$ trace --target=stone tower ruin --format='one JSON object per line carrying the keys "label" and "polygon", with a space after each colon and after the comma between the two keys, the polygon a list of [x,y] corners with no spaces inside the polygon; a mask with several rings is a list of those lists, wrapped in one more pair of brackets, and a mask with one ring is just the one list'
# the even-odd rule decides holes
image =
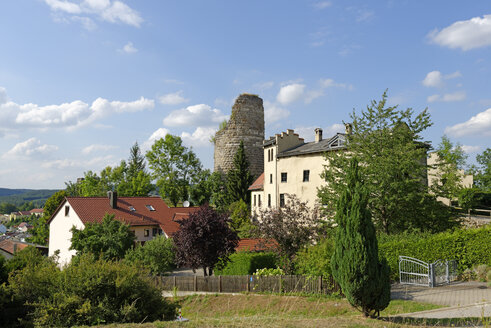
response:
{"label": "stone tower ruin", "polygon": [[256,179],[263,171],[263,161],[264,155],[262,146],[264,138],[264,127],[265,129],[263,100],[256,95],[248,94],[241,94],[236,100],[232,108],[232,112],[229,120],[224,128],[216,132],[214,142],[214,170],[224,173],[228,172],[233,166],[233,161],[241,140],[243,140],[246,155],[250,165],[250,172]]}

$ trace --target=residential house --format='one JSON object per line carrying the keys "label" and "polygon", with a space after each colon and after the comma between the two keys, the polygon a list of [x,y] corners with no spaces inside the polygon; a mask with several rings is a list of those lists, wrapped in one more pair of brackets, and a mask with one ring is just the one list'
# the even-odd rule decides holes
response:
{"label": "residential house", "polygon": [[179,229],[179,221],[187,218],[189,214],[197,210],[197,207],[170,207],[159,197],[118,197],[116,192],[109,192],[107,197],[67,197],[53,214],[48,222],[50,231],[49,246],[49,256],[59,250],[59,259],[61,265],[68,263],[75,254],[75,250],[70,250],[72,233],[70,231],[72,227],[83,229],[87,223],[101,223],[105,214],[114,215],[114,219],[129,225],[131,230],[135,233],[136,241],[142,244],[158,235],[170,237]]}
{"label": "residential house", "polygon": [[21,222],[17,227],[18,230],[22,232],[26,232],[34,227],[30,224],[25,222]]}
{"label": "residential house", "polygon": [[15,254],[15,253],[28,247],[28,246],[32,246],[37,248],[37,249],[41,251],[41,254],[46,255],[48,254],[48,248],[45,246],[38,245],[29,243],[21,242],[10,239],[5,239],[0,241],[0,256],[2,256],[8,259],[12,258]]}
{"label": "residential house", "polygon": [[37,216],[37,217],[42,216],[43,212],[44,214],[44,209],[42,208],[35,208],[28,211],[32,214],[31,215],[33,214]]}
{"label": "residential house", "polygon": [[29,211],[18,211],[16,212],[12,212],[10,215],[10,220],[14,220],[20,218],[25,218],[30,216],[31,214],[31,212]]}
{"label": "residential house", "polygon": [[[441,178],[441,171],[438,167],[439,159],[437,152],[430,152],[428,158],[427,163],[429,167],[428,170],[428,187],[432,188],[431,187],[435,185],[444,183]],[[459,174],[461,177],[460,185],[465,188],[469,188],[473,186],[473,175],[467,175],[464,170],[459,170]],[[445,204],[445,205],[450,206],[451,204],[451,200],[447,198],[443,197],[437,197],[437,199]]]}
{"label": "residential house", "polygon": [[[306,142],[290,129],[263,142],[264,158],[264,172],[250,187],[252,203],[251,210],[253,214],[262,209],[285,206],[287,194],[294,194],[302,201],[306,202],[313,207],[317,199],[317,189],[326,183],[320,176],[327,162],[324,157],[324,152],[342,150],[346,149],[346,134],[340,133],[323,140],[322,129],[318,128],[315,131],[315,140],[311,142]],[[346,133],[350,132],[351,127],[348,123]]]}

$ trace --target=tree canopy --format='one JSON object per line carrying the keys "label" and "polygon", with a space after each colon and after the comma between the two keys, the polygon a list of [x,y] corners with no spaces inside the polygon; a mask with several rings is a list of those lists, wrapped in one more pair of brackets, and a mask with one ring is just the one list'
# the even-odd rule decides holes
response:
{"label": "tree canopy", "polygon": [[163,236],[158,236],[155,238],[148,241],[142,246],[138,246],[127,251],[124,259],[126,262],[139,264],[148,269],[153,274],[158,274],[162,275],[174,269],[175,267],[175,258],[174,245],[172,240]]}
{"label": "tree canopy", "polygon": [[165,137],[155,141],[151,150],[146,153],[146,157],[152,170],[153,178],[155,178],[160,193],[163,198],[168,199],[175,207],[179,203],[189,199],[190,187],[198,182],[202,168],[201,162],[194,152],[183,145],[180,137],[167,134]]}
{"label": "tree canopy", "polygon": [[206,276],[207,272],[211,275],[213,269],[220,259],[222,263],[226,263],[228,256],[233,253],[238,242],[238,234],[229,227],[229,220],[226,215],[217,212],[206,204],[197,211],[190,214],[188,219],[180,221],[180,229],[173,237],[176,248],[176,259],[178,264],[182,267],[189,267],[193,269],[203,268]]}
{"label": "tree canopy", "polygon": [[[368,205],[377,228],[387,233],[395,233],[409,229],[428,230],[426,210],[420,205],[425,201],[426,207],[437,206],[435,199],[428,197],[426,156],[429,145],[422,140],[421,133],[431,125],[430,116],[426,109],[415,116],[413,109],[400,110],[395,106],[387,106],[387,95],[385,91],[380,101],[374,101],[358,115],[354,110],[350,116],[352,120],[352,133],[347,135],[346,150],[327,152],[325,158],[329,164],[325,166],[321,176],[325,179],[326,185],[320,189],[318,194],[321,201],[325,206],[327,215],[334,215],[337,202],[346,185],[346,173],[350,165],[350,159],[355,156],[359,160],[360,168],[360,173],[364,180],[368,193]],[[440,217],[441,221],[431,227],[446,226],[450,217]]]}
{"label": "tree canopy", "polygon": [[124,224],[114,219],[114,215],[110,215],[106,214],[102,220],[102,223],[88,223],[82,231],[74,227],[71,229],[72,235],[72,243],[70,249],[76,250],[78,255],[88,253],[93,254],[96,258],[100,258],[108,260],[117,259],[122,259],[125,255],[126,251],[132,247],[134,243],[135,237],[134,233],[129,229],[129,225]]}
{"label": "tree canopy", "polygon": [[491,192],[491,148],[488,148],[476,156],[476,160],[478,164],[478,166],[474,168],[474,180],[477,187],[483,191]]}

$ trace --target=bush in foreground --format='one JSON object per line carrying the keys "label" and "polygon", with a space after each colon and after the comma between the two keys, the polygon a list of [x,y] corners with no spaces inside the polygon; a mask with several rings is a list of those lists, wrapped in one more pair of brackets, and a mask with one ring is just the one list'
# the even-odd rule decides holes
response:
{"label": "bush in foreground", "polygon": [[[116,261],[96,260],[92,254],[85,254],[73,259],[75,260],[61,271],[53,258],[43,258],[39,263],[29,264],[21,270],[13,272],[9,278],[9,285],[4,285],[0,291],[1,305],[6,309],[13,310],[16,315],[15,320],[21,319],[28,324],[45,327],[67,327],[75,325],[91,325],[103,323],[113,323],[138,322],[173,319],[176,315],[176,305],[168,302],[162,297],[160,291],[151,284],[147,272],[135,266]],[[11,302],[3,302],[5,298],[9,298]]]}

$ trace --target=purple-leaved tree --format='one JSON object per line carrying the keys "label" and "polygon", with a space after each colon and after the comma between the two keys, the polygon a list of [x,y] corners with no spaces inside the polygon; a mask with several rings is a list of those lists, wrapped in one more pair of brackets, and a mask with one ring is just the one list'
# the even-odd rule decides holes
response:
{"label": "purple-leaved tree", "polygon": [[215,266],[220,259],[226,262],[229,255],[233,253],[238,243],[238,236],[229,226],[229,220],[226,215],[220,214],[206,204],[197,211],[190,214],[189,218],[180,222],[180,229],[173,237],[176,248],[176,261],[179,266],[192,268],[194,270],[198,268],[204,268],[204,275],[211,275]]}

